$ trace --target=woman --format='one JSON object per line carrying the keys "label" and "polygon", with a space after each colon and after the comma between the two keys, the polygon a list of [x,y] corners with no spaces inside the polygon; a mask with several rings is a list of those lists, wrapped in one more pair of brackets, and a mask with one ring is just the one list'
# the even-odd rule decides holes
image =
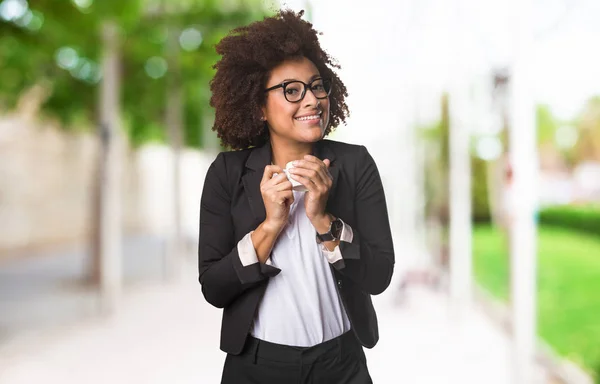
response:
{"label": "woman", "polygon": [[388,287],[393,272],[394,254],[384,193],[376,165],[366,148],[323,139],[347,116],[346,89],[332,68],[338,68],[320,46],[317,35],[311,24],[301,19],[303,12],[281,11],[277,15],[235,30],[215,47],[222,58],[215,66],[216,74],[211,84],[211,104],[216,110],[215,129],[223,144],[235,151],[220,153],[207,172],[201,202],[199,252],[199,278],[206,301],[219,308],[224,308],[221,335],[221,349],[227,353],[221,383],[371,383],[362,346],[371,348],[378,342],[378,326],[370,296],[383,292]]}

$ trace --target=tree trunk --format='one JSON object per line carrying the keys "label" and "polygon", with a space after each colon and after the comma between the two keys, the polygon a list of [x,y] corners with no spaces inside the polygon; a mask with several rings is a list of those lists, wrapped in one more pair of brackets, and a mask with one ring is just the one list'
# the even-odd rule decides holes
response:
{"label": "tree trunk", "polygon": [[122,256],[121,183],[122,161],[122,147],[123,143],[119,125],[119,98],[120,94],[118,28],[116,24],[107,21],[102,24],[101,37],[103,48],[102,70],[103,78],[100,86],[99,109],[100,115],[98,132],[100,137],[100,148],[98,159],[97,176],[94,183],[93,214],[91,251],[90,278],[94,283],[99,284],[100,302],[102,312],[112,312],[117,305],[120,296],[122,280]]}
{"label": "tree trunk", "polygon": [[181,183],[180,168],[181,151],[183,142],[183,125],[184,115],[183,94],[179,53],[179,38],[180,29],[170,25],[168,32],[168,38],[166,50],[169,71],[167,81],[166,116],[165,118],[168,132],[172,156],[172,200],[171,204],[172,212],[172,225],[168,232],[167,245],[164,268],[166,280],[179,280],[182,265],[183,241],[181,222],[181,196],[180,187]]}
{"label": "tree trunk", "polygon": [[468,86],[468,78],[460,69],[455,72],[456,80],[451,89],[449,111],[449,214],[449,257],[450,295],[454,308],[459,316],[464,316],[471,304],[472,298],[472,272],[473,268],[472,255],[472,219],[471,177],[470,134],[468,120],[469,109]]}

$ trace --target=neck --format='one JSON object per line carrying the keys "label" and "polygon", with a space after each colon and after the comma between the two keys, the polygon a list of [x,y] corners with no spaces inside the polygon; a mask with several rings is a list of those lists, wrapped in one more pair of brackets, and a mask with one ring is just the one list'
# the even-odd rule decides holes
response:
{"label": "neck", "polygon": [[312,154],[313,147],[313,143],[303,143],[283,141],[271,138],[272,158],[273,164],[285,169],[286,164],[291,161],[303,159],[303,156]]}

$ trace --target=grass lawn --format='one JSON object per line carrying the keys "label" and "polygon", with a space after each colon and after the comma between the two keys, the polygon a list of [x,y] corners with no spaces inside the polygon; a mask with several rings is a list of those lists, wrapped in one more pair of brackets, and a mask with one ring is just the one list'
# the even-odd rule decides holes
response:
{"label": "grass lawn", "polygon": [[[600,237],[562,229],[543,227],[538,231],[538,334],[559,353],[577,363],[600,379]],[[508,300],[508,261],[505,242],[501,232],[489,226],[477,226],[474,230],[474,273],[479,284],[498,297],[504,300]]]}

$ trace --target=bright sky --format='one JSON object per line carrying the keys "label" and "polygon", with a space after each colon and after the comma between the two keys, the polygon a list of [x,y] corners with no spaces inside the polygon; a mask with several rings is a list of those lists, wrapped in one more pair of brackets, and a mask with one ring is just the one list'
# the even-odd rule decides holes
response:
{"label": "bright sky", "polygon": [[[452,80],[449,69],[453,59],[452,31],[461,27],[465,43],[461,51],[468,63],[470,73],[482,75],[491,68],[505,65],[510,57],[511,45],[509,32],[510,18],[507,1],[495,0],[371,0],[359,3],[343,0],[292,0],[285,2],[292,8],[301,9],[306,1],[313,3],[313,20],[316,28],[324,32],[323,45],[344,65],[344,76],[370,76],[374,79],[397,77],[403,78],[400,84],[413,83],[419,84],[419,92],[429,95],[439,94]],[[588,97],[600,94],[600,52],[597,48],[600,43],[600,0],[534,0],[534,21],[532,27],[536,36],[534,50],[536,68],[533,79],[536,101],[549,104],[555,114],[562,118],[572,118],[582,107]]]}

